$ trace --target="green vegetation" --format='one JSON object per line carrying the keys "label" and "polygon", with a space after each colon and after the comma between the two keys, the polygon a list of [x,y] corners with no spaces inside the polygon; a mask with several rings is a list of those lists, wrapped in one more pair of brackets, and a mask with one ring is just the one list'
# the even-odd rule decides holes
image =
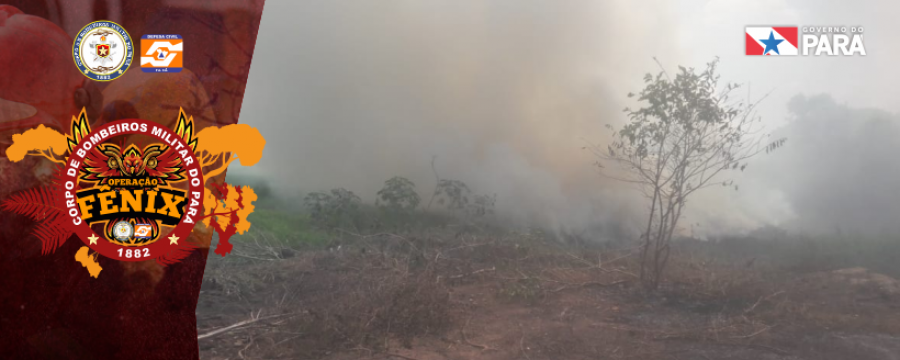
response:
{"label": "green vegetation", "polygon": [[392,212],[412,212],[417,208],[420,202],[420,198],[415,189],[415,184],[411,181],[403,177],[395,176],[385,182],[384,187],[377,193],[378,197],[376,201],[376,205],[380,206]]}
{"label": "green vegetation", "polygon": [[689,197],[697,190],[716,185],[736,187],[731,179],[719,177],[725,172],[746,169],[747,160],[764,151],[769,152],[784,144],[784,138],[767,144],[767,134],[761,134],[756,109],[759,102],[733,100],[740,85],[729,83],[720,88],[716,58],[699,74],[692,68],[679,67],[679,72],[673,77],[663,70],[655,76],[648,73],[644,78],[645,88],[636,95],[629,93],[628,97],[637,97],[641,107],[635,110],[626,107],[629,122],[617,130],[607,125],[613,132],[613,142],[604,149],[593,148],[594,153],[601,161],[600,168],[612,164],[620,166],[624,170],[606,176],[637,186],[650,204],[642,237],[640,279],[650,289],[658,288],[670,256],[671,248],[670,244]]}
{"label": "green vegetation", "polygon": [[249,220],[253,223],[248,236],[252,236],[253,231],[262,232],[266,232],[278,239],[282,239],[288,246],[313,246],[315,247],[327,245],[329,238],[328,234],[315,228],[308,214],[287,211],[275,209],[257,209],[254,213],[250,215]]}
{"label": "green vegetation", "polygon": [[310,214],[311,219],[322,228],[328,230],[334,230],[342,228],[359,228],[361,218],[359,210],[361,199],[351,191],[341,188],[336,188],[327,193],[321,192],[314,192],[309,194],[304,198],[303,202]]}
{"label": "green vegetation", "polygon": [[[351,190],[337,188],[326,191],[309,193],[301,197],[287,198],[272,190],[266,181],[258,178],[236,176],[228,178],[233,184],[252,186],[260,197],[255,204],[256,209],[248,218],[252,225],[246,234],[236,236],[238,246],[244,247],[245,253],[256,254],[265,259],[285,257],[282,250],[317,249],[337,246],[338,240],[350,235],[362,236],[379,232],[408,233],[418,230],[472,225],[476,221],[486,219],[493,214],[497,196],[473,195],[465,183],[457,180],[441,181],[437,193],[441,207],[428,211],[420,208],[421,200],[413,182],[398,175],[386,181],[373,203],[366,203]],[[299,208],[295,204],[302,204]]]}

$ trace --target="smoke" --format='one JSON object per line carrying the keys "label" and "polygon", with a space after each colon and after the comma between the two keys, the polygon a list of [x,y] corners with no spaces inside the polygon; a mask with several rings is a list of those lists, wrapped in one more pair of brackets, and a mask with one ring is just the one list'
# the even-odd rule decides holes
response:
{"label": "smoke", "polygon": [[[652,57],[657,56],[668,69],[680,65],[699,67],[721,54],[723,80],[752,83],[755,96],[776,89],[761,111],[767,122],[782,125],[790,96],[802,91],[829,92],[868,105],[893,106],[888,96],[876,86],[859,88],[859,79],[876,75],[890,57],[873,55],[890,49],[890,37],[884,36],[885,12],[873,11],[842,21],[847,6],[835,2],[821,8],[817,2],[755,1],[578,1],[407,1],[270,2],[266,4],[240,121],[258,128],[268,141],[262,161],[251,169],[232,166],[232,173],[265,177],[285,196],[344,187],[373,202],[385,179],[401,175],[414,181],[420,194],[427,199],[436,183],[430,164],[434,155],[440,178],[462,180],[480,194],[497,194],[497,211],[507,220],[569,232],[597,228],[635,234],[645,204],[637,191],[599,175],[592,154],[582,149],[586,141],[602,144],[608,140],[605,124],[622,124],[627,92],[640,90],[644,73],[659,71]],[[808,228],[836,224],[835,219],[855,223],[855,228],[870,228],[867,221],[882,223],[897,211],[873,189],[889,185],[865,177],[879,173],[857,159],[879,152],[854,121],[868,113],[831,104],[833,112],[810,110],[823,105],[815,98],[791,103],[797,118],[778,131],[789,138],[787,147],[757,161],[737,180],[741,190],[717,189],[697,193],[690,203],[683,226],[699,235],[750,229],[767,224]],[[753,59],[742,55],[744,24],[851,25],[866,25],[869,56],[862,58]],[[863,183],[878,206],[869,208],[860,196],[857,206],[843,198]],[[855,153],[822,159],[823,150],[854,149]],[[829,129],[822,129],[823,115],[835,124]],[[832,72],[835,66],[847,66],[847,71]],[[849,139],[842,131],[857,131]]]}
{"label": "smoke", "polygon": [[557,228],[583,228],[594,223],[622,223],[635,208],[634,194],[597,174],[592,155],[582,148],[587,140],[601,143],[608,132],[603,125],[621,122],[626,92],[639,89],[642,75],[656,66],[646,48],[659,49],[659,55],[676,53],[665,37],[668,17],[646,17],[647,12],[667,12],[669,1],[655,1],[636,6],[627,1],[603,2],[565,2],[523,1],[493,2],[423,2],[417,1],[361,2],[338,1],[309,4],[274,2],[266,5],[241,120],[259,128],[268,141],[262,163],[236,173],[252,172],[270,178],[278,188],[291,194],[344,187],[371,201],[386,179],[396,175],[412,179],[425,199],[432,191],[436,181],[429,162],[436,155],[436,168],[442,178],[463,180],[477,193],[498,195],[497,211],[510,220]]}
{"label": "smoke", "polygon": [[900,162],[895,160],[900,151],[900,119],[896,114],[874,109],[860,109],[838,104],[828,95],[807,96],[799,95],[790,100],[789,107],[791,114],[788,124],[777,131],[774,135],[788,137],[788,145],[764,161],[753,177],[753,181],[768,189],[770,193],[779,194],[789,206],[791,213],[783,213],[781,225],[787,228],[805,232],[877,235],[896,234],[900,228],[896,218],[900,211],[900,186],[897,181],[900,177]]}

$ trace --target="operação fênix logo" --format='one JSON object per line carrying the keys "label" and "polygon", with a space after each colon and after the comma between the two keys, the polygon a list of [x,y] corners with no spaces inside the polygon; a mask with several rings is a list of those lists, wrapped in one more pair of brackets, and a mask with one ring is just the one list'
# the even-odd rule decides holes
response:
{"label": "opera\u00e7\u00e3o f\u00eanix logo", "polygon": [[229,240],[232,235],[246,232],[251,226],[246,217],[253,212],[256,195],[250,187],[228,185],[221,176],[231,162],[238,159],[243,166],[253,166],[261,157],[266,142],[257,130],[245,124],[232,124],[221,127],[209,126],[196,133],[193,119],[179,109],[173,130],[156,122],[140,119],[122,119],[92,128],[83,109],[78,117],[73,117],[70,133],[65,135],[43,125],[12,136],[13,143],[5,152],[11,162],[21,161],[25,156],[40,156],[54,163],[54,179],[50,185],[14,193],[0,204],[0,208],[30,217],[36,224],[32,234],[41,241],[43,254],[52,253],[74,234],[85,244],[74,256],[96,278],[101,269],[96,260],[99,255],[116,260],[127,261],[153,260],[162,265],[173,264],[187,257],[197,248],[209,248],[211,235],[191,237],[194,226],[201,226],[205,235],[214,230],[220,237],[214,253],[224,256],[233,249]]}

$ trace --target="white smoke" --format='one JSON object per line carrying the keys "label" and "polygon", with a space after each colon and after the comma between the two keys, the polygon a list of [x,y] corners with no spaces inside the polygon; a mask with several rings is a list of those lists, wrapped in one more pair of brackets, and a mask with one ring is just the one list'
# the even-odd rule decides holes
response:
{"label": "white smoke", "polygon": [[[250,169],[233,168],[234,173],[261,174],[288,194],[344,187],[371,201],[385,180],[395,175],[413,179],[424,198],[431,193],[435,180],[429,163],[434,155],[441,177],[465,181],[478,193],[498,195],[498,209],[505,218],[566,231],[604,224],[636,229],[634,214],[645,209],[638,192],[598,175],[590,153],[581,149],[585,139],[597,143],[608,141],[604,124],[621,124],[627,92],[640,90],[644,73],[658,71],[654,55],[671,71],[677,64],[701,68],[715,56],[721,56],[722,79],[750,84],[753,98],[774,90],[761,113],[772,126],[783,125],[789,97],[801,91],[827,91],[865,105],[896,106],[877,85],[895,79],[899,73],[879,74],[889,56],[877,54],[889,51],[886,12],[867,10],[850,19],[847,4],[804,1],[588,1],[336,1],[320,2],[268,2],[265,7],[241,121],[258,127],[268,142],[262,162]],[[824,58],[755,59],[743,55],[743,26],[771,24],[865,24],[869,57],[852,59]],[[795,199],[758,178],[745,177],[739,191],[713,190],[693,198],[684,224],[713,234],[781,222],[796,215]],[[877,6],[898,6],[884,1]]]}

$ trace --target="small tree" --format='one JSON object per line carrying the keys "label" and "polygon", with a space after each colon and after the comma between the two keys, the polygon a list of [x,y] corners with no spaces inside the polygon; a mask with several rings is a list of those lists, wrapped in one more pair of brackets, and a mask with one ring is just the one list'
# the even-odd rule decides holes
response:
{"label": "small tree", "polygon": [[420,198],[415,189],[415,184],[411,181],[403,177],[395,176],[385,182],[384,186],[377,194],[376,204],[393,212],[404,213],[410,212],[417,208],[420,202]]}
{"label": "small tree", "polygon": [[729,83],[720,89],[716,72],[718,58],[706,65],[706,70],[698,74],[691,68],[679,67],[679,73],[672,80],[664,70],[654,77],[650,73],[645,76],[645,88],[638,95],[638,100],[644,104],[637,110],[625,109],[630,121],[619,130],[607,125],[613,132],[613,141],[604,151],[595,146],[590,147],[601,160],[597,165],[604,169],[604,161],[624,166],[624,175],[605,175],[637,186],[650,202],[648,219],[642,236],[640,280],[650,288],[657,289],[670,255],[670,242],[688,197],[696,191],[713,185],[738,187],[731,180],[719,178],[720,173],[730,170],[744,170],[747,165],[746,160],[763,151],[771,151],[782,145],[784,138],[767,144],[768,135],[761,135],[758,127],[761,121],[755,111],[759,102],[736,102],[729,97],[740,85]]}
{"label": "small tree", "polygon": [[384,187],[377,193],[376,204],[382,212],[374,226],[379,226],[386,225],[396,230],[409,225],[414,218],[413,215],[420,202],[420,198],[415,189],[415,184],[411,181],[403,177],[395,176],[385,182]]}

